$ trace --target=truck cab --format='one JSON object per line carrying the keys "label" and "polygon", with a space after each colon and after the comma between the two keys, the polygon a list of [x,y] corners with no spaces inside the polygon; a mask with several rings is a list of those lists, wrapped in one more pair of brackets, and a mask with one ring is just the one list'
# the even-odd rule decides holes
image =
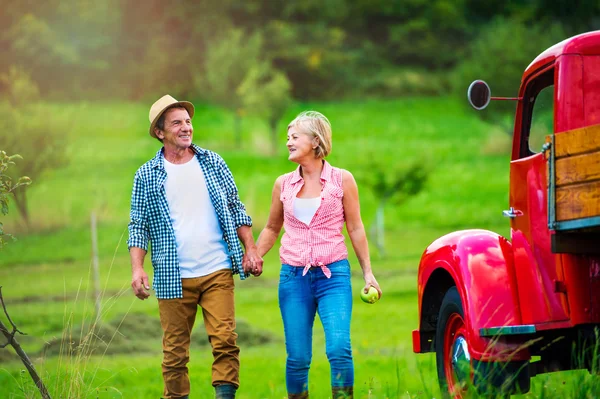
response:
{"label": "truck cab", "polygon": [[[427,247],[421,258],[418,275],[419,329],[413,331],[413,350],[417,353],[435,352],[439,382],[443,392],[450,397],[464,397],[469,389],[501,391],[506,394],[529,391],[531,377],[544,372],[580,368],[597,369],[597,359],[590,352],[598,342],[600,322],[600,30],[572,37],[549,48],[536,57],[524,71],[518,93],[510,165],[509,204],[502,214],[510,220],[510,239],[484,229],[462,230],[440,237]],[[493,98],[485,81],[475,81],[468,91],[472,106],[483,109]],[[579,353],[573,353],[573,344]]]}

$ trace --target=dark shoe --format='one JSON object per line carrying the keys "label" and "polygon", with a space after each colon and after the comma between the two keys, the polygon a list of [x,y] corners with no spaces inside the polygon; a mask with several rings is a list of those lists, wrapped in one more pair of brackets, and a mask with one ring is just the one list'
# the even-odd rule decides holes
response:
{"label": "dark shoe", "polygon": [[222,384],[220,385],[216,385],[215,388],[216,399],[235,399],[235,396],[237,388],[235,385],[231,384]]}
{"label": "dark shoe", "polygon": [[289,394],[288,392],[288,399],[308,399],[309,397],[309,395],[307,391],[305,392],[304,392],[296,394]]}
{"label": "dark shoe", "polygon": [[333,387],[332,390],[332,399],[353,399],[353,387],[351,386],[349,387]]}

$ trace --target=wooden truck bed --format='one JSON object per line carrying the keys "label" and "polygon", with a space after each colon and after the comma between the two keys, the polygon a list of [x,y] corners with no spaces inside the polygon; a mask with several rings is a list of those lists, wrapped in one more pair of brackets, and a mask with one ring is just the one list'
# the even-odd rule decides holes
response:
{"label": "wooden truck bed", "polygon": [[[600,192],[600,124],[558,133],[547,137],[546,156],[548,160],[548,221],[550,230],[554,231],[556,237],[560,237],[561,233],[568,233],[575,245],[581,244],[585,241],[592,241],[590,245],[600,247]],[[556,251],[557,252],[577,252],[572,250]]]}

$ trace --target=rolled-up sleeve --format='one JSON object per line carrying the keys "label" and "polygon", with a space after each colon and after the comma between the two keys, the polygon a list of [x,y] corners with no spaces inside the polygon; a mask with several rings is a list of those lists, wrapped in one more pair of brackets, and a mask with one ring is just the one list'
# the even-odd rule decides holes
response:
{"label": "rolled-up sleeve", "polygon": [[239,197],[239,194],[232,174],[224,160],[221,160],[222,164],[220,169],[222,173],[226,188],[227,196],[227,202],[229,210],[233,218],[233,221],[236,229],[243,225],[252,226],[252,218],[247,214],[246,209]]}
{"label": "rolled-up sleeve", "polygon": [[137,247],[148,251],[149,232],[147,216],[147,200],[146,196],[145,183],[138,170],[134,178],[131,201],[130,221],[128,225],[129,238],[127,242],[129,250],[132,247]]}

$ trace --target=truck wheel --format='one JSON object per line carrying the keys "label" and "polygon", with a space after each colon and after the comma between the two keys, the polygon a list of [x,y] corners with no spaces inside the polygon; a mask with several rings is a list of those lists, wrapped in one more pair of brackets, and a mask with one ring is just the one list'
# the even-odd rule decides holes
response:
{"label": "truck wheel", "polygon": [[525,393],[529,391],[530,385],[529,365],[528,361],[499,362],[495,363],[481,362],[471,359],[463,308],[459,293],[456,287],[451,287],[446,293],[443,299],[438,318],[436,333],[436,358],[438,378],[442,395],[446,398],[461,399],[467,397],[481,397],[508,398],[511,393]]}
{"label": "truck wheel", "polygon": [[471,361],[465,323],[462,303],[456,287],[451,287],[446,293],[443,299],[439,314],[436,332],[436,358],[438,378],[442,395],[447,398],[464,398],[471,380]]}

